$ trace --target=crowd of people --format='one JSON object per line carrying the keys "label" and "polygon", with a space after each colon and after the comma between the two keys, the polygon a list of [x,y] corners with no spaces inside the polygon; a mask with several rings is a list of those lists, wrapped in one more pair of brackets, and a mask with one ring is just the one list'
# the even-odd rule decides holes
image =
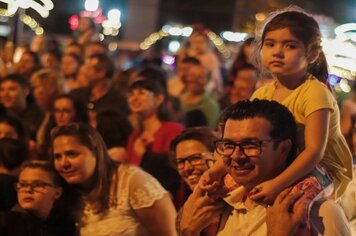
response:
{"label": "crowd of people", "polygon": [[124,70],[117,68],[104,43],[100,42],[94,26],[87,17],[80,20],[80,36],[64,46],[47,36],[34,37],[31,46],[25,47],[18,62],[3,57],[0,86],[0,235],[138,235],[190,236],[271,235],[349,235],[356,233],[356,202],[353,177],[353,157],[356,153],[355,97],[348,99],[340,110],[328,81],[327,63],[321,47],[321,33],[317,22],[299,7],[292,7],[272,13],[258,33],[244,42],[228,73],[224,75],[217,55],[211,48],[207,32],[200,28],[194,30],[187,43],[176,55],[175,75],[168,79],[163,68],[158,65],[145,65]]}

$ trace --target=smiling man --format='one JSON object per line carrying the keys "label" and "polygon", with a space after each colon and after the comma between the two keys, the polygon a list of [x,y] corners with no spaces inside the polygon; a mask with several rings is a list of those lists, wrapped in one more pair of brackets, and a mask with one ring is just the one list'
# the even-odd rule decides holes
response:
{"label": "smiling man", "polygon": [[[222,215],[219,225],[218,236],[241,235],[269,235],[266,220],[266,212],[267,206],[263,203],[254,201],[249,198],[248,192],[260,183],[272,179],[286,169],[295,157],[295,147],[296,125],[292,114],[283,106],[276,102],[258,99],[251,101],[242,101],[227,108],[220,119],[221,123],[222,138],[215,142],[215,149],[223,160],[225,169],[239,186],[228,194],[224,199],[227,208]],[[313,233],[317,235],[350,235],[346,219],[341,209],[335,202],[330,200],[326,201],[321,200],[314,204],[310,212],[309,222]],[[202,222],[203,216],[184,214],[187,208],[191,213],[195,207],[192,199],[184,207],[183,217],[180,230],[187,235],[198,235],[197,230],[192,228],[198,221]],[[199,202],[199,196],[193,194],[196,198],[195,202]],[[206,198],[206,194],[202,194],[201,198]],[[191,221],[186,226],[182,223]],[[206,214],[202,211],[201,215]]]}

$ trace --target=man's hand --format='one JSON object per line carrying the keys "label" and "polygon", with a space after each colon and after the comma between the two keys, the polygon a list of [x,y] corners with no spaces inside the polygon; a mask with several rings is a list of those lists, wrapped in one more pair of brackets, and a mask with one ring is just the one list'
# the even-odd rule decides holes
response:
{"label": "man's hand", "polygon": [[211,197],[205,192],[201,190],[199,186],[197,186],[184,205],[180,224],[180,229],[181,235],[186,236],[200,235],[200,232],[212,223],[219,221],[219,217],[223,210],[225,205],[222,200],[217,200]]}
{"label": "man's hand", "polygon": [[278,195],[273,205],[267,208],[267,223],[268,235],[272,236],[289,236],[294,234],[296,230],[304,215],[306,214],[307,208],[306,204],[300,203],[293,208],[295,212],[292,212],[292,206],[304,193],[300,191],[296,192],[291,191],[292,188],[287,188]]}

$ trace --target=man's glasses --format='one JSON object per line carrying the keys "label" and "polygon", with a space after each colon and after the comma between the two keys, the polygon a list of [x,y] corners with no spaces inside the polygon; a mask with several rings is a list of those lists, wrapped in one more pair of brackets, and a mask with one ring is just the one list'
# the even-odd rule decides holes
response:
{"label": "man's glasses", "polygon": [[225,156],[231,156],[234,152],[237,146],[238,146],[242,153],[247,157],[255,157],[260,155],[262,151],[262,144],[267,143],[273,142],[278,140],[274,139],[271,139],[267,140],[252,140],[240,142],[239,143],[228,140],[219,140],[214,142],[216,151],[219,154]]}
{"label": "man's glasses", "polygon": [[212,153],[198,153],[194,154],[184,158],[179,158],[175,160],[175,162],[177,169],[183,169],[185,165],[186,161],[191,165],[194,166],[202,164],[207,161],[214,161],[214,159],[212,157]]}
{"label": "man's glasses", "polygon": [[44,192],[47,186],[48,187],[54,188],[58,187],[56,185],[43,182],[34,182],[30,183],[24,182],[18,182],[16,183],[15,184],[15,189],[18,191],[22,191],[27,188],[29,187],[31,191],[38,192]]}

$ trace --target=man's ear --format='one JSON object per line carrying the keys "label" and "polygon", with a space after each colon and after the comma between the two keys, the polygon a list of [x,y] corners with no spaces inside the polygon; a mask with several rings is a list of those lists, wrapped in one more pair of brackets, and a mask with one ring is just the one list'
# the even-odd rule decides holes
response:
{"label": "man's ear", "polygon": [[310,65],[316,62],[320,55],[320,51],[321,50],[318,49],[310,51],[309,55],[307,56],[308,64]]}
{"label": "man's ear", "polygon": [[288,139],[280,141],[279,146],[280,147],[278,147],[282,155],[286,157],[286,159],[289,155],[290,151],[292,147],[292,143],[290,139]]}

